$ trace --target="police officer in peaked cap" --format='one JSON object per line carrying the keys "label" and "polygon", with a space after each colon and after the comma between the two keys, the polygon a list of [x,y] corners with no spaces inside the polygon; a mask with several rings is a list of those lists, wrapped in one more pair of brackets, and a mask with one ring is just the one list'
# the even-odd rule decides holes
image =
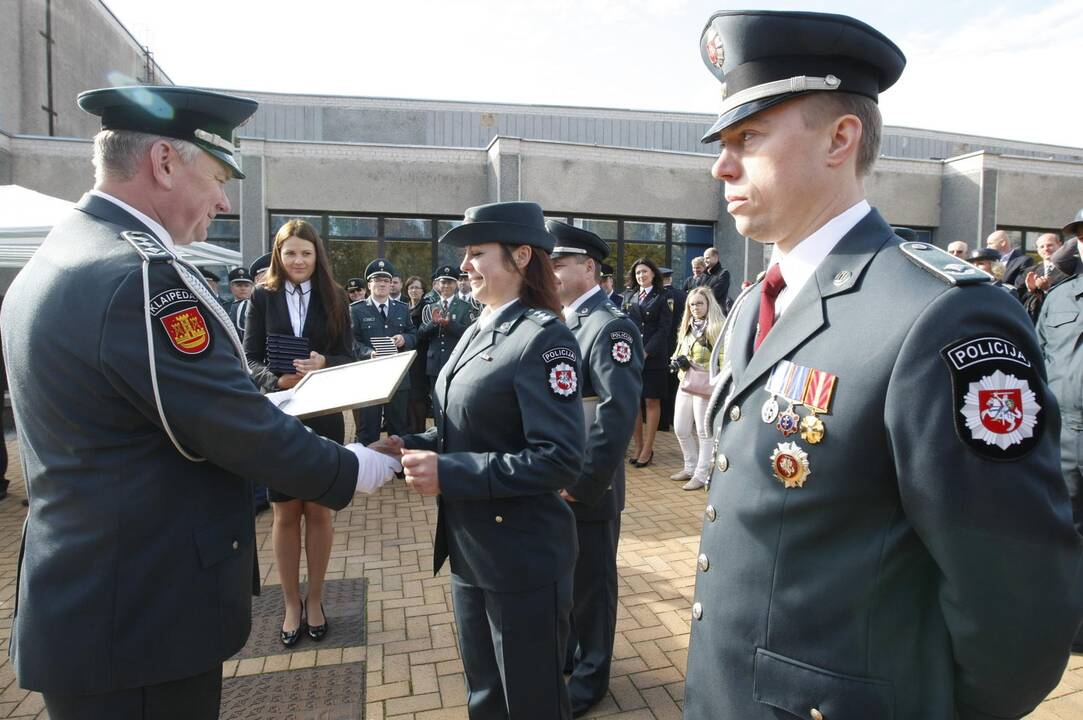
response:
{"label": "police officer in peaked cap", "polygon": [[1059,682],[1080,618],[1081,539],[1074,529],[1058,461],[1059,418],[1033,329],[1022,307],[979,272],[930,244],[903,241],[866,201],[863,182],[879,153],[879,94],[898,81],[906,60],[897,46],[877,30],[851,17],[807,12],[725,11],[711,16],[700,39],[702,59],[723,85],[722,111],[703,141],[721,141],[713,171],[740,234],[775,247],[775,263],[734,305],[712,363],[722,360],[707,414],[716,446],[697,564],[683,715],[690,720],[780,718],[970,720],[1024,716]]}
{"label": "police officer in peaked cap", "polygon": [[541,207],[531,202],[506,202],[467,209],[463,224],[447,232],[439,242],[465,249],[461,266],[485,312],[460,340],[438,378],[433,399],[435,425],[426,432],[400,438],[408,450],[402,457],[407,485],[423,495],[439,496],[434,553],[434,573],[450,558],[452,594],[467,685],[468,714],[472,719],[504,718],[548,720],[570,717],[571,709],[562,672],[572,599],[572,578],[577,546],[574,515],[560,495],[571,477],[579,477],[585,448],[579,345],[559,316],[561,310],[549,257],[555,241],[546,229]]}
{"label": "police officer in peaked cap", "polygon": [[458,270],[450,266],[440,266],[432,273],[432,281],[438,297],[425,305],[421,313],[421,323],[418,329],[419,339],[427,342],[425,362],[426,374],[430,387],[430,394],[434,391],[436,380],[462,335],[477,318],[479,312],[474,304],[461,298],[457,291]]}
{"label": "police officer in peaked cap", "polygon": [[[407,305],[390,298],[391,279],[396,273],[391,261],[378,257],[366,267],[365,274],[370,294],[366,300],[352,303],[350,309],[355,357],[364,360],[379,356],[412,350],[417,346],[417,334]],[[361,410],[362,419],[358,437],[359,442],[366,444],[377,441],[385,421],[390,434],[400,435],[408,431],[408,410],[410,378],[407,374],[388,404],[366,407]],[[394,346],[380,345],[389,339]]]}
{"label": "police officer in peaked cap", "polygon": [[250,594],[258,587],[251,481],[338,509],[347,505],[357,490],[370,492],[388,479],[396,463],[362,446],[346,448],[314,435],[263,398],[250,379],[233,325],[194,267],[177,257],[174,246],[204,240],[213,216],[230,211],[224,183],[242,176],[232,131],[257,109],[254,100],[189,88],[140,86],[95,90],[79,95],[79,107],[101,117],[103,131],[95,139],[96,184],[58,224],[9,288],[0,320],[29,498],[9,652],[19,687],[40,691],[52,720],[217,719],[223,661],[245,645],[251,622]]}
{"label": "police officer in peaked cap", "polygon": [[616,555],[625,496],[624,455],[633,431],[641,389],[644,352],[637,326],[611,302],[598,282],[602,261],[609,255],[609,244],[592,232],[549,219],[545,226],[556,240],[552,258],[566,324],[576,338],[583,358],[582,387],[587,442],[583,468],[561,493],[576,516],[579,551],[575,569],[571,632],[569,636],[567,669],[571,670],[568,686],[573,716],[580,717],[607,694],[612,657],[617,603],[617,576]]}
{"label": "police officer in peaked cap", "polygon": [[348,279],[345,285],[345,289],[348,295],[351,304],[365,299],[366,293],[366,285],[363,279],[357,277]]}
{"label": "police officer in peaked cap", "polygon": [[247,309],[254,284],[249,270],[244,267],[236,267],[228,273],[229,287],[234,299],[226,305],[227,312],[242,342],[244,337],[244,328]]}
{"label": "police officer in peaked cap", "polygon": [[271,263],[271,253],[266,253],[255,260],[250,266],[249,272],[254,283],[259,284],[263,276],[269,268]]}

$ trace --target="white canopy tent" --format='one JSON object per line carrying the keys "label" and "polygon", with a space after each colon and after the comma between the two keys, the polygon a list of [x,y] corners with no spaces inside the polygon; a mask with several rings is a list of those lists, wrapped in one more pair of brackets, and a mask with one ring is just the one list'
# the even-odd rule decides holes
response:
{"label": "white canopy tent", "polygon": [[[55,223],[72,209],[73,203],[16,185],[0,185],[0,268],[21,269],[31,257]],[[235,267],[241,264],[241,253],[205,242],[176,247],[180,256],[198,266],[209,265]]]}

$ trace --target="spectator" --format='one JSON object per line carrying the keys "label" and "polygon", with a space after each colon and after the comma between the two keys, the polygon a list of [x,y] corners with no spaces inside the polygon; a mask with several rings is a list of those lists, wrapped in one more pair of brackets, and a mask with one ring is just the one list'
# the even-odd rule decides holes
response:
{"label": "spectator", "polygon": [[1053,286],[1065,279],[1067,275],[1059,269],[1053,261],[1053,254],[1063,246],[1060,237],[1054,233],[1044,233],[1036,240],[1036,249],[1041,261],[1040,265],[1024,273],[1016,289],[1029,316],[1036,322],[1046,295]]}
{"label": "spectator", "polygon": [[1004,284],[1014,288],[1022,276],[1024,269],[1034,265],[1034,260],[1019,249],[1012,247],[1007,231],[997,230],[990,234],[986,241],[986,247],[995,250],[999,255],[999,260],[1004,265],[1003,275],[1000,279]]}
{"label": "spectator", "polygon": [[400,302],[407,303],[407,300],[402,296],[403,282],[402,277],[396,275],[391,278],[391,287],[389,297],[393,300]]}
{"label": "spectator", "polygon": [[360,278],[355,277],[348,280],[345,286],[350,303],[362,301],[366,299],[367,295],[367,290],[364,281]]}
{"label": "spectator", "polygon": [[991,248],[979,248],[970,252],[967,259],[971,264],[989,274],[994,280],[994,284],[1017,298],[1016,289],[1012,286],[1001,281],[1004,275],[1004,265],[1000,260],[997,251]]}
{"label": "spectator", "polygon": [[[429,398],[429,385],[426,375],[425,359],[428,347],[428,340],[419,336],[416,348],[417,354],[410,368],[410,380],[408,424],[409,432],[423,432],[425,428]],[[406,297],[409,305],[410,319],[416,329],[422,325],[422,314],[426,305],[424,284],[419,276],[410,276],[405,283]]]}
{"label": "spectator", "polygon": [[[702,287],[696,287],[689,291],[681,320],[678,326],[678,343],[672,358],[672,366],[681,382],[690,370],[708,371],[711,351],[721,332],[725,317],[710,291]],[[684,464],[682,470],[671,476],[671,480],[686,481],[683,490],[694,490],[704,487],[709,476],[713,449],[711,441],[711,430],[705,419],[709,397],[678,388],[676,396],[674,418],[674,430],[682,451]]]}
{"label": "spectator", "polygon": [[969,247],[967,243],[963,241],[953,241],[948,244],[947,249],[948,253],[960,259],[966,259],[967,255],[969,251]]}
{"label": "spectator", "polygon": [[633,439],[635,449],[629,463],[640,468],[648,466],[654,458],[654,443],[660,420],[662,399],[667,395],[668,345],[671,333],[672,313],[664,290],[661,271],[650,258],[641,257],[632,264],[627,280],[627,286],[638,289],[627,291],[623,299],[623,309],[636,324],[642,336],[645,355],[642,389],[643,408],[637,417]]}
{"label": "spectator", "polygon": [[717,249],[711,247],[704,252],[705,270],[705,279],[699,284],[708,286],[717,302],[724,312],[728,313],[730,306],[728,295],[730,276],[728,270],[722,267]]}
{"label": "spectator", "polygon": [[611,302],[619,308],[622,303],[622,295],[619,291],[615,289],[614,280],[614,267],[605,263],[601,263],[601,271],[599,277],[599,283]]}
{"label": "spectator", "polygon": [[706,268],[705,259],[701,256],[696,256],[691,261],[692,276],[686,279],[683,284],[683,289],[687,291],[694,287],[698,287],[702,282],[705,276]]}

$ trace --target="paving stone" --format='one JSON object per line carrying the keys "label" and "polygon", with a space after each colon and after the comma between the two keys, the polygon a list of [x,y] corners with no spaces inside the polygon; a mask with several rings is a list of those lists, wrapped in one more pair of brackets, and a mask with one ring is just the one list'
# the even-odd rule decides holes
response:
{"label": "paving stone", "polygon": [[221,720],[284,720],[289,717],[298,720],[363,720],[365,704],[365,663],[351,663],[334,666],[286,672],[268,673],[228,679],[223,682]]}

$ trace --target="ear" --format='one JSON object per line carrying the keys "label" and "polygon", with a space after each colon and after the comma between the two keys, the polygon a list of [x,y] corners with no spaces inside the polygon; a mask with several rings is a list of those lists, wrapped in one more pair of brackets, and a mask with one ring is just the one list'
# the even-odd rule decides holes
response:
{"label": "ear", "polygon": [[827,166],[833,168],[840,167],[852,158],[856,158],[864,128],[859,118],[851,114],[838,117],[830,126],[830,140],[826,158]]}
{"label": "ear", "polygon": [[179,163],[183,162],[171,144],[165,140],[158,140],[152,144],[148,154],[152,174],[157,184],[168,190],[174,189]]}
{"label": "ear", "polygon": [[525,245],[519,245],[513,253],[517,268],[521,270],[526,268],[532,256],[532,250],[531,246]]}

